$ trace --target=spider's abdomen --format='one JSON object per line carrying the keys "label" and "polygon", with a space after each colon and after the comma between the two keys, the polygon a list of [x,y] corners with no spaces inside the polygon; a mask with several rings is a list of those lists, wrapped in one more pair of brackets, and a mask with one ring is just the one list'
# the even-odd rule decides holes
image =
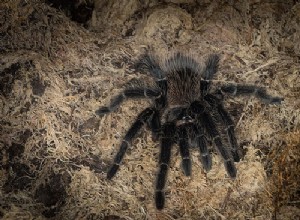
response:
{"label": "spider's abdomen", "polygon": [[163,67],[166,74],[167,79],[168,83],[168,95],[167,93],[169,105],[186,105],[190,104],[193,100],[198,99],[200,96],[201,67],[194,59],[189,56],[184,55],[180,53],[178,53],[166,60],[166,61]]}

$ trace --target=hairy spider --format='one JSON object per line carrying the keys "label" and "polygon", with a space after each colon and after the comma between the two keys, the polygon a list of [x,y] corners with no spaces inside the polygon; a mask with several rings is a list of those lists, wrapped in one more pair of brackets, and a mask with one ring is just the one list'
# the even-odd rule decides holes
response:
{"label": "hairy spider", "polygon": [[153,138],[160,141],[159,169],[157,176],[155,199],[157,209],[162,209],[165,203],[164,188],[166,184],[167,173],[170,161],[171,149],[173,144],[178,144],[182,161],[182,168],[185,175],[190,177],[191,173],[191,161],[190,157],[189,146],[195,146],[199,149],[201,162],[206,172],[210,170],[212,166],[212,159],[208,145],[208,140],[211,140],[216,150],[223,160],[227,173],[231,178],[235,178],[237,172],[234,163],[240,161],[240,154],[234,130],[234,123],[231,117],[222,104],[225,95],[240,96],[246,96],[253,95],[268,104],[280,104],[283,99],[279,97],[274,97],[266,93],[264,88],[253,85],[225,84],[215,88],[212,87],[212,81],[218,70],[219,56],[215,54],[209,56],[203,68],[190,56],[180,53],[175,53],[167,59],[161,64],[156,56],[145,54],[138,60],[135,66],[137,70],[149,72],[155,81],[155,86],[150,87],[138,85],[124,89],[122,93],[118,95],[112,100],[110,105],[105,107],[100,107],[95,114],[102,115],[108,113],[114,110],[127,98],[148,98],[153,100],[152,106],[145,109],[140,113],[125,135],[119,150],[114,159],[114,162],[107,174],[107,178],[110,179],[115,175],[119,168],[125,153],[133,139],[145,123],[152,131]]}

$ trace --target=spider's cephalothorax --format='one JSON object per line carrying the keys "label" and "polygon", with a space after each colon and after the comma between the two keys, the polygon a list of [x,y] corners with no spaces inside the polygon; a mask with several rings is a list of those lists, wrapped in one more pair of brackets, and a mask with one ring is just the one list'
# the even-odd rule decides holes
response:
{"label": "spider's cephalothorax", "polygon": [[148,54],[143,55],[138,61],[136,65],[137,70],[150,72],[155,81],[155,86],[151,87],[143,86],[132,86],[123,90],[123,92],[114,98],[109,106],[100,108],[95,112],[99,115],[103,115],[112,111],[121,104],[124,99],[129,98],[148,98],[153,100],[153,104],[140,113],[125,135],[113,164],[107,174],[107,178],[111,179],[117,172],[124,155],[132,140],[144,124],[148,125],[155,139],[159,138],[160,142],[159,168],[157,177],[155,197],[156,207],[161,210],[165,204],[164,190],[168,168],[170,161],[171,149],[174,144],[178,144],[182,160],[182,166],[185,176],[191,176],[191,162],[189,150],[190,145],[196,146],[200,152],[200,159],[203,166],[206,171],[210,171],[212,164],[212,160],[207,142],[209,138],[212,142],[214,147],[223,160],[228,174],[231,178],[235,178],[237,173],[234,163],[240,161],[240,154],[234,130],[234,123],[229,114],[225,109],[222,102],[224,95],[240,96],[243,95],[247,96],[253,95],[265,102],[269,104],[280,104],[283,99],[279,97],[274,97],[267,94],[265,89],[254,85],[225,84],[213,89],[211,87],[212,80],[218,70],[219,56],[214,54],[209,56],[203,68],[191,57],[180,53],[176,53],[169,58],[161,65],[156,57]]}

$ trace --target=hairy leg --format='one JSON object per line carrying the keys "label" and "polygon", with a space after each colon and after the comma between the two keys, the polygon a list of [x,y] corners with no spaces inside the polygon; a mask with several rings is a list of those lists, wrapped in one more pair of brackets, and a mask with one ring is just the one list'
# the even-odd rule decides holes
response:
{"label": "hairy leg", "polygon": [[160,65],[153,55],[149,54],[143,54],[139,59],[134,66],[136,70],[140,71],[144,71],[148,72],[153,76],[155,80],[157,85],[161,92],[161,95],[157,98],[155,99],[155,103],[157,108],[160,109],[164,108],[166,105],[167,99],[166,101],[167,85],[167,81],[165,73],[161,68]]}
{"label": "hairy leg", "polygon": [[211,170],[212,164],[212,159],[207,146],[206,140],[204,134],[204,132],[199,123],[193,125],[193,129],[195,132],[195,138],[198,149],[199,147],[200,155],[200,159],[202,164],[204,168],[207,172],[210,170]]}
{"label": "hairy leg", "polygon": [[239,153],[237,140],[235,136],[234,124],[233,121],[228,113],[223,107],[222,105],[218,105],[217,107],[219,115],[220,115],[223,121],[223,122],[226,126],[227,133],[231,147],[231,151],[233,158],[235,162],[239,162],[240,161],[240,157]]}
{"label": "hairy leg", "polygon": [[202,75],[203,80],[201,80],[200,87],[201,92],[202,96],[206,95],[208,92],[210,87],[211,81],[217,72],[218,70],[219,59],[220,61],[219,55],[215,54],[211,54],[206,62],[205,68]]}
{"label": "hairy leg", "polygon": [[228,84],[230,85],[225,85],[221,87],[221,92],[234,96],[250,96],[252,95],[258,98],[264,102],[268,104],[280,104],[283,99],[284,98],[272,96],[267,93],[265,88],[260,87],[253,85],[246,85],[232,84]]}
{"label": "hairy leg", "polygon": [[139,71],[145,71],[150,72],[150,73],[153,77],[157,79],[161,79],[165,78],[165,74],[161,68],[160,65],[154,56],[150,54],[150,56],[147,52],[147,54],[143,54],[136,63],[135,62],[134,68]]}
{"label": "hairy leg", "polygon": [[236,177],[236,173],[237,171],[233,161],[232,160],[231,156],[227,149],[227,147],[223,145],[221,137],[218,131],[214,121],[212,117],[207,113],[202,105],[199,101],[194,101],[191,105],[191,110],[194,114],[198,115],[200,123],[203,125],[206,130],[206,131],[210,136],[215,144],[217,150],[220,156],[223,158],[225,167],[227,171],[227,172],[231,178],[235,178]]}
{"label": "hairy leg", "polygon": [[119,168],[121,162],[132,140],[137,133],[150,117],[153,115],[154,111],[152,108],[147,108],[139,114],[136,120],[129,129],[126,134],[123,140],[119,150],[114,159],[114,163],[113,164],[109,170],[107,174],[107,178],[110,179],[115,175]]}
{"label": "hairy leg", "polygon": [[177,128],[179,139],[179,143],[180,152],[182,159],[182,167],[183,171],[186,176],[190,176],[191,174],[191,161],[190,157],[189,148],[188,138],[187,129],[185,123]]}
{"label": "hairy leg", "polygon": [[161,92],[159,90],[150,88],[129,88],[131,89],[126,89],[120,94],[113,98],[109,106],[100,107],[95,113],[98,115],[101,115],[106,114],[115,110],[125,99],[130,98],[157,98],[161,96]]}
{"label": "hairy leg", "polygon": [[160,135],[161,129],[160,115],[158,110],[156,109],[155,108],[152,116],[148,121],[148,125],[152,132],[152,137],[154,141],[157,141]]}
{"label": "hairy leg", "polygon": [[223,103],[222,105],[222,100],[211,94],[207,95],[204,98],[210,105],[217,109],[217,112],[220,116],[224,125],[227,127],[225,127],[229,140],[229,144],[230,142],[232,156],[235,162],[241,161],[240,160],[240,154],[236,137],[235,136],[235,132],[234,127],[235,129],[234,123],[231,117],[228,113],[224,108]]}
{"label": "hairy leg", "polygon": [[164,207],[165,199],[164,190],[166,182],[167,174],[169,166],[171,154],[171,148],[174,142],[174,135],[176,131],[176,127],[175,123],[169,122],[167,122],[167,123],[163,125],[162,131],[161,144],[161,149],[159,159],[159,170],[158,172],[156,185],[155,200],[157,209],[161,209]]}

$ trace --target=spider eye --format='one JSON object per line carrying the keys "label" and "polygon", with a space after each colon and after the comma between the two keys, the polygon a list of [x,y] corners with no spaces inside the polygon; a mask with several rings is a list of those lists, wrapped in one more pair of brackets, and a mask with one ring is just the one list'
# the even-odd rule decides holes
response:
{"label": "spider eye", "polygon": [[191,121],[192,119],[192,117],[190,116],[185,116],[181,119],[185,121]]}

